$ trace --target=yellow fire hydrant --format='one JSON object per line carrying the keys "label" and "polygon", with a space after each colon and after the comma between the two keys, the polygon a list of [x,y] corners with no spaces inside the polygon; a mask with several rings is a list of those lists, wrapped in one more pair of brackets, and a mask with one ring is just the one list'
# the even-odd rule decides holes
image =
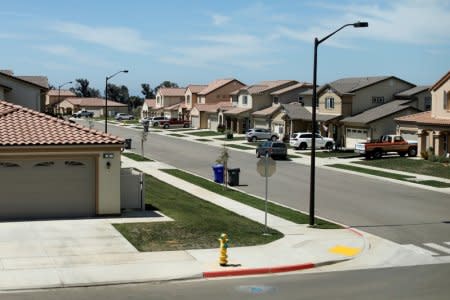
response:
{"label": "yellow fire hydrant", "polygon": [[219,262],[220,266],[226,266],[228,262],[227,250],[228,246],[228,237],[226,233],[222,233],[219,239],[218,239],[220,243],[220,253]]}

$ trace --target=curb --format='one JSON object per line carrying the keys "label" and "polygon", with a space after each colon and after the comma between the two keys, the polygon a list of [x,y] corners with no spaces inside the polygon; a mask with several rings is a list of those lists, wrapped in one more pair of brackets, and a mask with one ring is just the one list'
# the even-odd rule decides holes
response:
{"label": "curb", "polygon": [[232,276],[237,276],[254,275],[265,274],[276,273],[296,271],[300,270],[309,269],[316,267],[316,265],[312,263],[301,264],[275,267],[256,268],[233,270],[217,271],[203,272],[203,278],[212,278]]}

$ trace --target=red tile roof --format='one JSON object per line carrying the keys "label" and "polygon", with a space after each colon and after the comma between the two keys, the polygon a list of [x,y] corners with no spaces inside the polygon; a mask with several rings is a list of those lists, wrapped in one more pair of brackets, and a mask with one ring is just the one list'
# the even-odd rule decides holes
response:
{"label": "red tile roof", "polygon": [[158,93],[164,96],[170,96],[177,97],[175,96],[184,97],[186,88],[169,88],[161,87],[158,91]]}
{"label": "red tile roof", "polygon": [[187,88],[188,89],[194,94],[196,94],[197,92],[197,94],[209,86],[205,85],[196,85],[190,84],[192,85],[188,85]]}
{"label": "red tile roof", "polygon": [[425,111],[427,112],[423,112],[415,114],[405,116],[394,119],[397,121],[405,122],[409,122],[418,124],[422,124],[443,125],[449,125],[450,127],[450,119],[438,118],[432,117],[431,112],[432,111]]}
{"label": "red tile roof", "polygon": [[227,110],[233,108],[232,103],[228,101],[223,101],[221,102],[209,104],[196,104],[195,107],[199,110],[197,111],[212,112],[217,112],[218,109]]}
{"label": "red tile roof", "polygon": [[208,86],[200,92],[199,91],[199,95],[206,95],[224,86],[234,81],[242,85],[244,85],[244,84],[237,80],[233,78],[227,78],[225,79],[218,79],[208,84]]}
{"label": "red tile roof", "polygon": [[12,104],[8,102],[0,100],[0,147],[5,146],[27,146],[72,145],[123,145],[123,139],[78,125],[17,105]]}
{"label": "red tile roof", "polygon": [[144,100],[148,107],[155,107],[156,105],[156,99],[146,99]]}

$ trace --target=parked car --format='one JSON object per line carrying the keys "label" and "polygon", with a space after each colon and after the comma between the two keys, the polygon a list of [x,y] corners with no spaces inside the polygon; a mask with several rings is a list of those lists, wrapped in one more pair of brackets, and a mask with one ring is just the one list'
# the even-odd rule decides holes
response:
{"label": "parked car", "polygon": [[152,117],[143,119],[142,122],[149,122],[150,125],[154,127],[158,127],[159,126],[164,122],[169,121],[169,118],[168,118],[164,116],[159,116],[155,117]]}
{"label": "parked car", "polygon": [[[312,133],[310,132],[296,132],[296,133],[291,134],[289,143],[291,147],[294,147],[295,149],[304,150],[312,147]],[[333,139],[332,138],[324,137],[318,134],[315,135],[316,141],[316,148],[320,148],[331,149],[333,148],[335,143]]]}
{"label": "parked car", "polygon": [[272,132],[268,129],[260,128],[251,128],[253,129],[249,129],[246,133],[246,137],[249,142],[255,142],[258,140],[265,139],[275,141],[279,138],[278,134]]}
{"label": "parked car", "polygon": [[280,141],[270,141],[270,140],[262,143],[257,147],[256,151],[256,155],[259,159],[259,157],[264,156],[268,153],[270,157],[274,158],[278,157],[284,159],[288,158],[287,157],[287,148],[286,144]]}
{"label": "parked car", "polygon": [[77,112],[72,115],[73,117],[77,118],[84,117],[88,117],[92,118],[94,115],[94,113],[89,111],[83,110],[81,110]]}
{"label": "parked car", "polygon": [[120,121],[121,120],[133,120],[134,118],[134,116],[129,114],[121,113],[117,113],[115,117],[115,119]]}
{"label": "parked car", "polygon": [[166,129],[170,128],[171,127],[179,127],[188,128],[190,127],[190,123],[189,121],[175,118],[170,118],[172,119],[157,121],[159,122],[159,126],[161,126]]}

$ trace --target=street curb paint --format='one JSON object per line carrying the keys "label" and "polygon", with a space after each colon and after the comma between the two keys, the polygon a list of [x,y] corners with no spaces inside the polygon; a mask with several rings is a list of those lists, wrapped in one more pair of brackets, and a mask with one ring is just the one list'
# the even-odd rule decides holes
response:
{"label": "street curb paint", "polygon": [[252,275],[265,274],[274,273],[289,272],[301,270],[314,268],[316,264],[310,263],[303,264],[291,265],[285,266],[271,267],[261,268],[243,269],[231,270],[217,271],[203,272],[203,277],[206,278],[222,277],[231,276],[239,276]]}

